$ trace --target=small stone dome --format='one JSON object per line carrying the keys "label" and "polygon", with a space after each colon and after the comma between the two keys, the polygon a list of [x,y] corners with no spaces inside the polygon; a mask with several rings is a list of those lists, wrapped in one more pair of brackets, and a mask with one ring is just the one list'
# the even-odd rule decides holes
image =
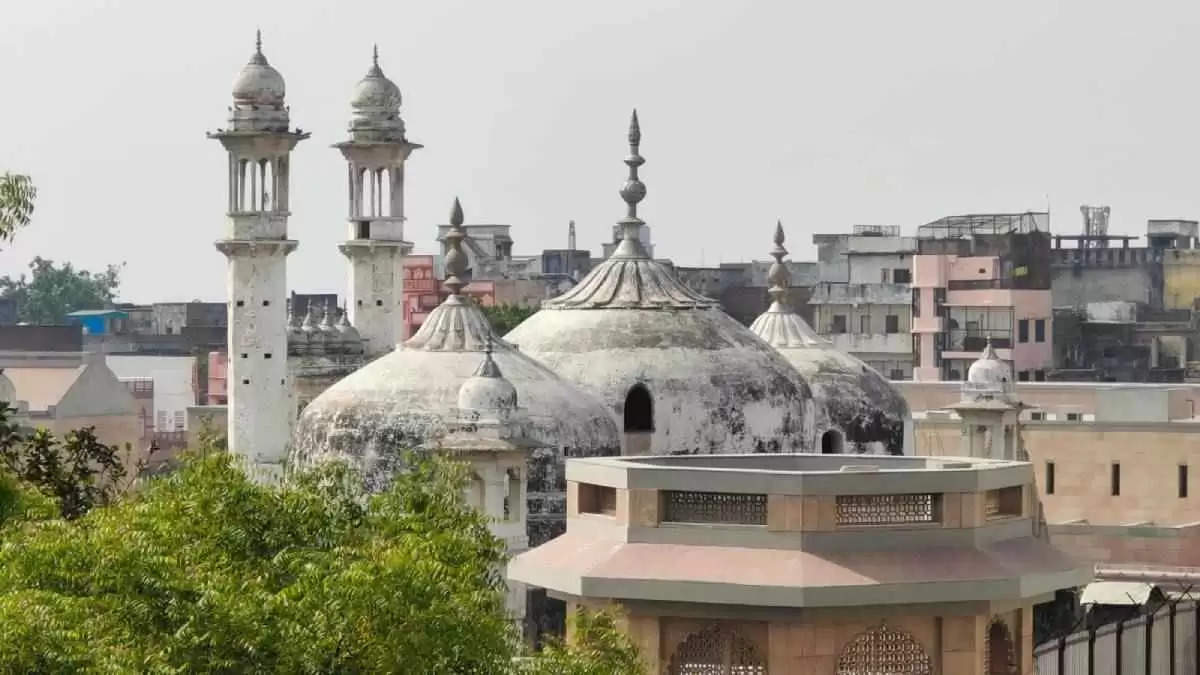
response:
{"label": "small stone dome", "polygon": [[906,400],[887,379],[859,359],[836,348],[833,343],[817,334],[787,301],[787,290],[790,285],[790,275],[783,261],[787,251],[783,248],[784,236],[781,224],[777,224],[771,255],[776,258],[768,273],[772,305],[751,324],[750,330],[776,349],[811,385],[816,406],[815,436],[822,439],[822,451],[827,451],[825,435],[832,430],[838,435],[832,446],[840,446],[843,439],[867,451],[884,451],[896,454],[903,453],[905,423],[911,416]]}
{"label": "small stone dome", "polygon": [[376,50],[374,56],[373,64],[363,79],[359,81],[354,90],[351,100],[351,106],[356,110],[374,110],[392,112],[398,111],[403,101],[399,87],[384,75],[378,63],[378,51]]}
{"label": "small stone dome", "polygon": [[360,343],[362,339],[360,334],[354,326],[348,321],[348,310],[342,309],[339,320],[336,328],[343,341],[350,343]]}
{"label": "small stone dome", "polygon": [[464,381],[458,392],[457,407],[461,415],[476,414],[486,418],[500,420],[505,418],[518,407],[518,398],[516,389],[503,375],[492,357],[492,341],[489,337],[484,359],[473,376]]}
{"label": "small stone dome", "polygon": [[256,51],[235,80],[232,93],[236,105],[263,106],[283,106],[286,91],[284,79],[281,74],[269,64],[261,48],[261,34],[256,41]]}
{"label": "small stone dome", "polygon": [[984,350],[979,359],[970,366],[967,376],[967,383],[981,387],[992,387],[998,389],[1003,389],[1009,386],[1012,380],[1011,371],[1007,363],[999,358],[993,347],[989,336]]}

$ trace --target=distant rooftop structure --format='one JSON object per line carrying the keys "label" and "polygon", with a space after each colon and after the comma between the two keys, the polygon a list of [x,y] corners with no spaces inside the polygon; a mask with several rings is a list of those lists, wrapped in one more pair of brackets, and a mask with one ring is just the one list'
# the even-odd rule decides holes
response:
{"label": "distant rooftop structure", "polygon": [[896,225],[853,225],[853,234],[859,236],[897,237],[900,236],[900,226]]}
{"label": "distant rooftop structure", "polygon": [[963,238],[979,235],[999,235],[1050,231],[1049,212],[1026,211],[1022,213],[969,214],[945,217],[919,227],[917,236],[921,239]]}

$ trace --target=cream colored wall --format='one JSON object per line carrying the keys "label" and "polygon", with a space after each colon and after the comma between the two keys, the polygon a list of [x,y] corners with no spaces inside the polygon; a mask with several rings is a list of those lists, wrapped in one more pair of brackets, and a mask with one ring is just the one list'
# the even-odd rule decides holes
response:
{"label": "cream colored wall", "polygon": [[[95,434],[98,440],[107,445],[116,445],[125,461],[125,470],[131,474],[139,461],[145,460],[148,444],[143,442],[141,435],[142,424],[135,411],[126,414],[112,415],[63,417],[54,419],[33,420],[36,426],[43,426],[61,439],[71,431],[90,426],[95,427]],[[130,448],[129,455],[125,454],[126,443]]]}
{"label": "cream colored wall", "polygon": [[[1021,426],[1026,449],[1034,466],[1039,496],[1043,505],[1047,522],[1053,524],[1085,519],[1096,525],[1118,525],[1147,521],[1162,525],[1177,525],[1200,520],[1200,425],[1181,423],[1113,425],[1091,423],[1031,422]],[[950,456],[960,455],[961,429],[959,422],[916,420],[916,454]],[[1178,467],[1181,463],[1189,466],[1189,494],[1187,498],[1178,498]],[[1115,461],[1121,464],[1121,495],[1111,496],[1111,466]],[[1046,461],[1055,463],[1055,494],[1046,494]]]}
{"label": "cream colored wall", "polygon": [[[690,635],[715,625],[735,633],[752,645],[771,673],[804,673],[808,675],[836,675],[839,657],[849,644],[862,634],[883,625],[906,634],[918,643],[929,658],[935,675],[985,675],[987,636],[992,621],[1002,622],[1008,627],[1019,675],[1034,675],[1032,633],[1032,606],[982,615],[954,616],[928,616],[890,612],[885,615],[866,608],[843,618],[778,620],[769,621],[719,620],[665,616],[625,614],[621,625],[638,648],[649,673],[666,673],[675,651]],[[584,603],[599,608],[603,603]]]}

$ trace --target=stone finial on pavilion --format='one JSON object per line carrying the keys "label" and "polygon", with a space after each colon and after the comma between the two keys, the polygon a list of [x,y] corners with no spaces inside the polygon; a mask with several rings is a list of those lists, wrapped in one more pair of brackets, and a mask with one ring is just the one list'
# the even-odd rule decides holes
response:
{"label": "stone finial on pavilion", "polygon": [[767,279],[769,284],[768,293],[774,303],[781,305],[786,304],[788,288],[790,287],[790,272],[782,259],[789,253],[784,246],[785,237],[781,222],[777,220],[773,241],[774,245],[770,253],[774,260],[768,271]]}
{"label": "stone finial on pavilion", "polygon": [[462,279],[466,272],[467,266],[467,258],[462,249],[462,240],[467,236],[462,228],[464,217],[460,201],[456,196],[452,209],[450,219],[450,230],[446,233],[445,238],[448,248],[445,258],[445,266],[446,278],[443,285],[445,289],[455,296],[459,295],[466,284]]}
{"label": "stone finial on pavilion", "polygon": [[646,187],[639,177],[639,167],[645,163],[645,159],[639,154],[641,131],[636,109],[632,113],[628,134],[630,152],[623,162],[629,167],[629,174],[620,191],[620,195],[627,205],[627,212],[625,217],[617,222],[622,229],[622,241],[614,253],[614,256],[625,257],[649,257],[639,239],[640,229],[645,223],[637,214],[637,206],[646,197]]}

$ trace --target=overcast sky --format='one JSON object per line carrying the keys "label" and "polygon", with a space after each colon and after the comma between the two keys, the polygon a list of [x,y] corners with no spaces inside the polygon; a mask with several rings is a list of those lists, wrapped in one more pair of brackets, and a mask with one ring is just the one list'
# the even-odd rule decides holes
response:
{"label": "overcast sky", "polygon": [[641,207],[659,254],[686,265],[766,258],[774,221],[782,217],[794,259],[813,259],[812,233],[846,231],[855,223],[902,225],[905,231],[947,214],[1051,208],[1054,232],[1077,232],[1080,203],[1112,205],[1113,232],[1142,234],[1146,218],[1200,218],[1197,91],[1200,87],[1200,2],[920,2],[545,1],[325,2],[24,0],[4,3],[0,25],[0,169],[32,174],[40,190],[35,221],[0,253],[0,275],[18,273],[35,254],[93,269],[125,261],[122,300],[142,302],[224,298],[224,257],[213,248],[224,218],[226,155],[203,132],[224,126],[232,81],[252,52],[254,29],[262,26],[266,57],[285,77],[293,124],[313,133],[294,153],[290,233],[301,245],[289,259],[289,287],[302,292],[345,291],[344,260],[335,247],[345,234],[345,177],[343,159],[330,145],[344,138],[350,92],[369,66],[371,44],[378,41],[384,72],[401,87],[409,139],[426,145],[408,160],[407,237],[427,253],[455,195],[461,196],[469,223],[510,223],[518,255],[566,245],[567,220],[577,220],[580,246],[597,252],[622,210],[626,124],[631,107],[640,109],[648,196]]}

